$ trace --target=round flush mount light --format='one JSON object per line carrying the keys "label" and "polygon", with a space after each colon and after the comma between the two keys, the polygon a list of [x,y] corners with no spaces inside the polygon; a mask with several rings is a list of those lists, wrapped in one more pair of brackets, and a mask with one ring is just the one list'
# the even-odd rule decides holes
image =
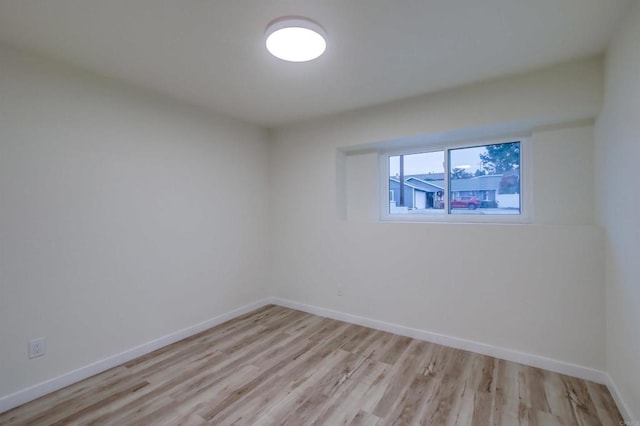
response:
{"label": "round flush mount light", "polygon": [[290,16],[276,19],[269,24],[266,30],[266,47],[269,52],[276,57],[283,60],[293,62],[305,62],[315,59],[323,54],[326,49],[326,33],[320,25],[310,19],[302,17],[294,17]]}

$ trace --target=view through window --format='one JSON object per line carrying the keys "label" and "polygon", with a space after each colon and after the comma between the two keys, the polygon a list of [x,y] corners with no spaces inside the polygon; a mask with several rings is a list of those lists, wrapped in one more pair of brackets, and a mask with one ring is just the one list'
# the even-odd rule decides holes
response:
{"label": "view through window", "polygon": [[388,215],[426,215],[430,216],[459,215],[520,215],[522,210],[520,175],[521,164],[520,141],[448,149],[436,151],[389,156],[388,169],[389,208]]}

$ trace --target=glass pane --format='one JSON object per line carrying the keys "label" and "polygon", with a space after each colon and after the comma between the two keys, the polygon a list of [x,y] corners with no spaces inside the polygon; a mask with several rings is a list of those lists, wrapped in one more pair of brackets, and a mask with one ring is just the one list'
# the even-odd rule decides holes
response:
{"label": "glass pane", "polygon": [[520,156],[520,142],[511,142],[473,147],[449,150],[449,176],[450,200],[449,213],[457,215],[468,214],[475,215],[498,214],[517,215],[521,213]]}
{"label": "glass pane", "polygon": [[422,153],[397,156],[390,156],[389,161],[389,213],[404,215],[415,214],[444,215],[444,151]]}

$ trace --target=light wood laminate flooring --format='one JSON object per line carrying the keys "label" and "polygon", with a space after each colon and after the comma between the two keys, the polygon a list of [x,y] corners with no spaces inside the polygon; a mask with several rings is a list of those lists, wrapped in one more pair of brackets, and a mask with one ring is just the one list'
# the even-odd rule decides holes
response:
{"label": "light wood laminate flooring", "polygon": [[269,305],[14,409],[0,415],[0,425],[211,425],[278,425],[282,424],[369,425],[405,424],[464,425],[618,425],[622,419],[606,387],[598,384],[498,359],[321,317],[286,308]]}

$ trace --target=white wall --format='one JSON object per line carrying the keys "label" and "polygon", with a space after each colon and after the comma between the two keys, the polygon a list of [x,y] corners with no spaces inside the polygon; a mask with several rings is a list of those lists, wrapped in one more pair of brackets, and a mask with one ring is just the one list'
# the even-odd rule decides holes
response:
{"label": "white wall", "polygon": [[640,193],[636,186],[639,182],[640,130],[640,2],[635,1],[625,17],[607,52],[604,107],[596,125],[596,154],[597,190],[600,195],[597,199],[598,221],[605,227],[606,235],[607,361],[607,369],[635,420],[640,421],[640,264],[640,222],[638,214],[640,207]]}
{"label": "white wall", "polygon": [[[267,270],[268,151],[265,131],[162,98],[0,47],[0,397],[213,317],[267,296]],[[48,353],[42,358],[27,360],[27,339],[40,336],[48,338]]]}
{"label": "white wall", "polygon": [[[597,369],[605,368],[604,331],[603,243],[601,230],[593,224],[593,129],[590,122],[598,113],[602,98],[602,72],[600,59],[592,59],[350,113],[311,121],[275,131],[272,171],[274,254],[274,289],[276,296],[299,302],[538,355]],[[376,221],[376,156],[365,151],[375,143],[424,134],[429,139],[532,131],[536,212],[534,224],[521,225],[382,223]],[[344,285],[344,296],[336,296],[337,284]],[[336,152],[347,151],[347,157],[336,161]],[[346,170],[335,169],[344,163]]]}

